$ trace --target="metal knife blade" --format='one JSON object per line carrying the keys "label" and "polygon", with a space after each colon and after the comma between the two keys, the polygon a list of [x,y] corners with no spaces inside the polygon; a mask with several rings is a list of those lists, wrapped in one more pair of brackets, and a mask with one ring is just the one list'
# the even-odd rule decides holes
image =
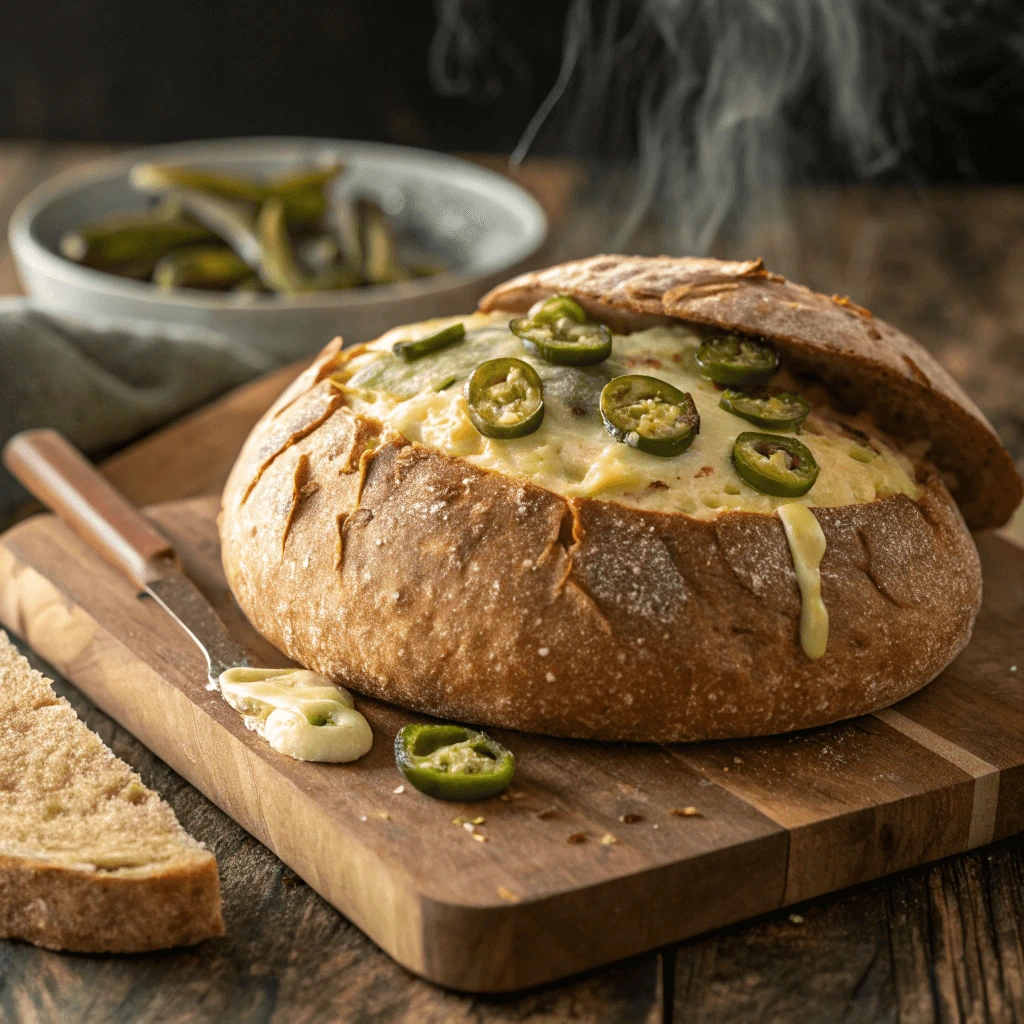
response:
{"label": "metal knife blade", "polygon": [[50,429],[24,430],[9,441],[3,451],[3,464],[31,493],[68,523],[81,537],[153,599],[184,628],[202,650],[208,665],[208,689],[219,689],[219,675],[232,666],[251,667],[247,652],[231,638],[219,616],[193,582],[187,577],[170,541],[97,471],[62,435]]}
{"label": "metal knife blade", "polygon": [[207,661],[208,673],[207,689],[218,690],[220,674],[232,667],[250,667],[248,652],[232,639],[218,614],[194,583],[185,575],[176,573],[149,582],[144,590],[185,629],[202,651]]}

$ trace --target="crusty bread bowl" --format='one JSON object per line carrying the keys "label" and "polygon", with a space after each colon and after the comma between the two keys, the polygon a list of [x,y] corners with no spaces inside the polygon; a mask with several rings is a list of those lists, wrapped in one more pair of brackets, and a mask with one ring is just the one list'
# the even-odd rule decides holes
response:
{"label": "crusty bread bowl", "polygon": [[[1021,500],[1021,480],[981,411],[915,341],[845,299],[824,297],[769,273],[759,262],[601,256],[518,277],[485,295],[463,341],[404,369],[392,343],[427,335],[450,321],[397,329],[370,345],[344,350],[333,341],[255,426],[225,487],[220,525],[224,567],[235,597],[257,629],[293,659],[367,694],[443,718],[570,737],[663,742],[761,735],[815,726],[887,706],[922,687],[948,664],[968,641],[982,592],[978,557],[967,528],[999,526]],[[800,434],[822,468],[811,489],[798,499],[762,494],[737,475],[731,444],[750,424],[719,409],[719,390],[694,370],[702,325],[765,338],[778,352],[782,382],[807,396],[813,409]],[[544,377],[545,417],[534,433],[514,440],[480,439],[467,416],[462,383],[479,358],[523,353],[504,325],[551,295],[569,295],[615,334],[609,362],[579,372],[528,359]],[[647,373],[691,390],[702,430],[684,453],[665,459],[617,442],[604,428],[595,399],[603,381],[620,372]],[[810,506],[810,530],[826,543],[819,571],[796,572],[805,559],[788,522]],[[828,614],[824,653],[807,654],[813,578]]]}

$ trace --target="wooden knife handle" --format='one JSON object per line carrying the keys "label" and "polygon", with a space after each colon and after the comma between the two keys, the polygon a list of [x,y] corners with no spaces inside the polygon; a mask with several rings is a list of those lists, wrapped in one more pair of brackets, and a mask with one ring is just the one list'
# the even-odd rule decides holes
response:
{"label": "wooden knife handle", "polygon": [[36,498],[60,517],[97,551],[141,587],[181,570],[171,543],[154,528],[126,498],[113,488],[71,443],[58,432],[48,429],[34,429],[17,434],[7,444],[3,453],[3,461],[10,473]]}

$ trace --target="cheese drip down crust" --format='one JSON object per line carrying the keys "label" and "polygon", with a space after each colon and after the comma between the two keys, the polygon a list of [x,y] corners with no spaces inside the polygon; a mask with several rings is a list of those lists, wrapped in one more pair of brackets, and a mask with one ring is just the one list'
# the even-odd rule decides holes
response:
{"label": "cheese drip down crust", "polygon": [[800,625],[801,647],[812,661],[823,657],[827,649],[829,620],[827,610],[821,597],[820,564],[826,550],[826,540],[819,524],[807,507],[796,503],[781,505],[778,512],[784,528],[799,586],[802,605]]}
{"label": "cheese drip down crust", "polygon": [[[353,410],[379,421],[389,433],[463,459],[480,468],[523,478],[566,497],[610,500],[645,510],[681,513],[704,520],[732,510],[771,513],[795,499],[764,494],[742,480],[731,459],[734,439],[753,425],[719,406],[722,389],[700,375],[695,358],[701,339],[684,325],[661,326],[614,337],[611,358],[594,367],[555,366],[528,355],[508,327],[508,314],[475,314],[461,319],[468,331],[464,342],[409,364],[390,353],[394,342],[427,336],[452,319],[398,328],[353,355],[332,378]],[[921,494],[910,458],[865,418],[839,415],[820,388],[793,380],[783,368],[770,383],[802,393],[813,408],[799,432],[799,440],[810,449],[821,470],[812,488],[796,501],[808,507],[832,507],[865,503],[899,493],[916,500]],[[700,431],[687,452],[668,458],[648,454],[613,439],[604,426],[599,407],[600,391],[614,376],[645,373],[691,394],[700,416]],[[462,388],[471,371],[484,360],[510,356],[526,361],[538,371],[544,387],[545,417],[539,429],[522,438],[493,439],[482,436],[471,422]]]}

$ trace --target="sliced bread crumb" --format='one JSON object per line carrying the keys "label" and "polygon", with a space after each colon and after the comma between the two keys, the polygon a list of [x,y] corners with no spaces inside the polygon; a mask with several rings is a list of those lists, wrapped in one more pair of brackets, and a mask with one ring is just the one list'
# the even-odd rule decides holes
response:
{"label": "sliced bread crumb", "polygon": [[223,933],[216,862],[212,854],[183,830],[169,806],[77,718],[68,701],[55,695],[48,680],[31,667],[0,630],[0,936],[19,938],[50,948],[90,952],[133,952],[191,944]]}

